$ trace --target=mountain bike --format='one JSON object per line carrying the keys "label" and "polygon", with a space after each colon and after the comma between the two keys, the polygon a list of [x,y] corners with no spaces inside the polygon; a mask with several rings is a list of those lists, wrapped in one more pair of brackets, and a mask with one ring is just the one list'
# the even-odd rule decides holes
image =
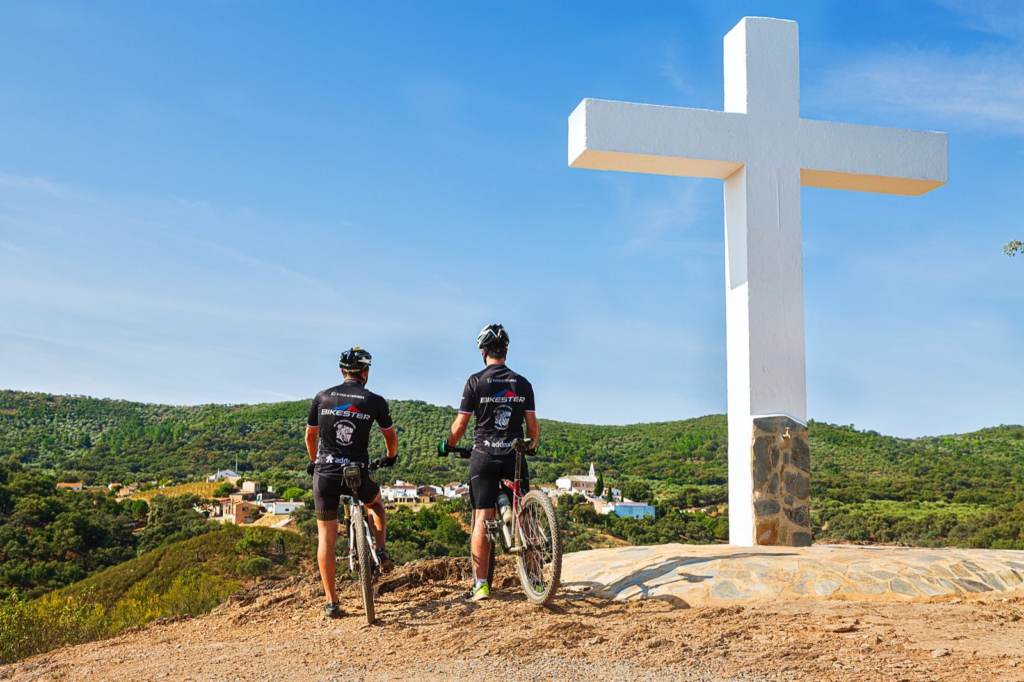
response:
{"label": "mountain bike", "polygon": [[[502,480],[501,488],[495,508],[495,518],[487,521],[486,530],[490,545],[488,584],[493,584],[495,548],[499,544],[505,552],[516,556],[519,580],[529,601],[539,605],[548,604],[559,588],[562,557],[561,533],[553,505],[546,494],[538,490],[523,493],[521,466],[528,451],[529,439],[516,439],[513,444],[516,461],[514,480]],[[471,456],[471,448],[449,447],[448,451],[466,459]],[[503,514],[503,494],[510,514]]]}
{"label": "mountain bike", "polygon": [[[355,574],[359,582],[367,623],[371,625],[375,622],[372,582],[375,574],[380,572],[381,564],[373,532],[367,519],[365,505],[356,498],[349,495],[341,495],[341,501],[345,508],[348,521],[348,559],[350,571]],[[348,489],[354,491],[359,489],[363,476],[380,468],[382,460],[378,459],[366,465],[352,464],[345,466],[342,473],[343,479]]]}

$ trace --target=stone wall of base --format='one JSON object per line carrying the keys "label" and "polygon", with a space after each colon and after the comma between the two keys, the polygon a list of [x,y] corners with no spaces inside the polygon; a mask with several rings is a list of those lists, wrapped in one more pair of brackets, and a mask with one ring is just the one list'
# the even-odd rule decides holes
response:
{"label": "stone wall of base", "polygon": [[807,427],[788,417],[787,416],[755,418],[753,424],[752,452],[753,496],[755,542],[759,545],[808,546],[812,540],[810,522],[809,494],[810,458]]}

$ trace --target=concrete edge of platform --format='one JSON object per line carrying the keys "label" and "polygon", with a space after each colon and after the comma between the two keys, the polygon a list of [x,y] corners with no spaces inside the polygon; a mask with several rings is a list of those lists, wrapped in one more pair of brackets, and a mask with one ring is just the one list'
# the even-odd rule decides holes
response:
{"label": "concrete edge of platform", "polygon": [[566,590],[616,600],[659,599],[672,602],[679,606],[722,606],[784,601],[825,600],[891,602],[927,602],[1024,596],[1024,551],[1010,550],[938,549],[873,546],[818,545],[807,548],[761,547],[749,548],[721,545],[685,545],[677,544],[593,550],[567,555],[563,577]]}

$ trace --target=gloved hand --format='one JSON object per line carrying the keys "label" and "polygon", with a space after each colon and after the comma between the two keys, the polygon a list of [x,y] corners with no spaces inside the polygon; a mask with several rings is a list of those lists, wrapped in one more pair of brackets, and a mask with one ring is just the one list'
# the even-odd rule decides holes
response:
{"label": "gloved hand", "polygon": [[306,470],[307,474],[311,476],[314,474],[315,464],[315,462],[311,461],[307,464]]}
{"label": "gloved hand", "polygon": [[437,446],[437,452],[438,456],[446,456],[449,454],[448,443],[448,438],[442,438],[439,442]]}
{"label": "gloved hand", "polygon": [[378,464],[380,468],[392,468],[397,461],[397,453],[394,458],[383,457],[378,460]]}

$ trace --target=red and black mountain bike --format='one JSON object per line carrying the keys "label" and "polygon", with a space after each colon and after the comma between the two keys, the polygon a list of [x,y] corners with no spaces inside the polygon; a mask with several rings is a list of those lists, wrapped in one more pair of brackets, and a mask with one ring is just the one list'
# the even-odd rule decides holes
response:
{"label": "red and black mountain bike", "polygon": [[[553,505],[546,494],[538,490],[523,493],[521,465],[529,444],[529,439],[515,439],[513,446],[516,456],[515,480],[503,480],[501,486],[509,505],[509,509],[502,509],[503,497],[499,494],[495,518],[487,521],[486,531],[491,545],[488,574],[488,584],[493,584],[495,546],[500,544],[504,551],[516,555],[519,580],[529,601],[539,605],[547,604],[556,594],[560,581],[562,554],[561,534]],[[449,447],[448,451],[466,459],[471,456],[471,448]]]}

